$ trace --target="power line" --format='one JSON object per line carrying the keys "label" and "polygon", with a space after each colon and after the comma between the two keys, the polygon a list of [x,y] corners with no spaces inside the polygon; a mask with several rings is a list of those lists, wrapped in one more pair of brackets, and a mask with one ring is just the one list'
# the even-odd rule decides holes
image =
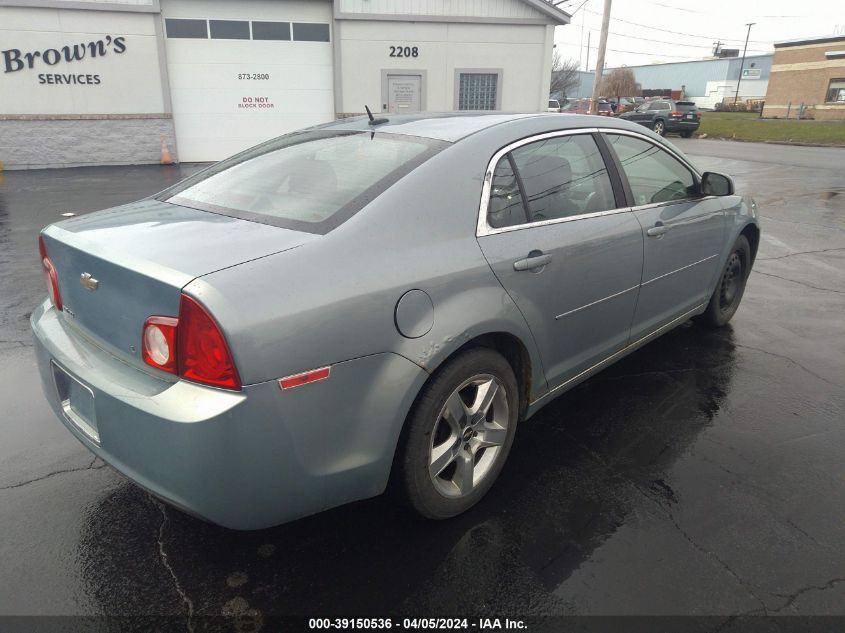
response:
{"label": "power line", "polygon": [[[615,17],[613,20],[640,27],[673,34],[710,40],[716,39],[716,36],[708,36],[681,32],[664,29],[626,20]],[[773,42],[763,41],[750,41],[750,43],[761,44],[770,44]],[[589,9],[583,9],[587,12],[597,15],[601,15],[600,13]],[[730,38],[724,38],[730,41],[740,42],[744,42],[743,38],[738,40]]]}
{"label": "power line", "polygon": [[[641,37],[611,31],[610,34],[620,37],[635,39],[656,43],[669,44],[675,46],[699,48],[709,48],[712,46],[712,42],[708,44],[703,43],[701,44],[687,44],[663,40]],[[757,49],[747,49],[752,52],[768,53],[771,51],[765,51]]]}

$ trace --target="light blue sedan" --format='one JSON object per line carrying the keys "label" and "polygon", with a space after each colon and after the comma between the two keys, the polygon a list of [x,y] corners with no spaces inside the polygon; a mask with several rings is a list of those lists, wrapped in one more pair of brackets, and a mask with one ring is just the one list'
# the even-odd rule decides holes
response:
{"label": "light blue sedan", "polygon": [[146,200],[52,224],[39,237],[49,296],[31,317],[44,392],[60,420],[87,448],[163,501],[231,529],[259,529],[391,490],[427,518],[448,518],[468,510],[490,490],[508,458],[518,424],[572,386],[693,316],[710,326],[725,325],[739,306],[760,238],[756,204],[736,193],[729,176],[700,172],[670,143],[636,124],[600,117],[551,114],[455,113],[348,120],[289,134],[225,160]]}

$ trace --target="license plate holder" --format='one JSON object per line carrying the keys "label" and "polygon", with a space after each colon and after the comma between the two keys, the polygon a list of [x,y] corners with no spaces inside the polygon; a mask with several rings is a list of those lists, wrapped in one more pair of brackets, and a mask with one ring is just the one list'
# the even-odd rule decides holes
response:
{"label": "license plate holder", "polygon": [[51,361],[52,371],[61,409],[66,419],[87,438],[99,446],[100,440],[99,432],[97,425],[93,391],[87,386],[64,370],[56,362]]}
{"label": "license plate holder", "polygon": [[694,119],[694,115],[692,114],[687,114],[686,117],[688,119]]}

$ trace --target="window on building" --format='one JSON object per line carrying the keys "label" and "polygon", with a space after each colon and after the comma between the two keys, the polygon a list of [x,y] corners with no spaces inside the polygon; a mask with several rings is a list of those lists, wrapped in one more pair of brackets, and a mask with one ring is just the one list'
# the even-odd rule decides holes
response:
{"label": "window on building", "polygon": [[624,135],[608,134],[606,138],[617,155],[627,178],[637,206],[681,200],[693,197],[697,192],[695,178],[688,168],[668,153],[651,143]]}
{"label": "window on building", "polygon": [[291,38],[290,23],[286,22],[278,22],[252,21],[252,36],[254,40],[282,40],[289,41]]}
{"label": "window on building", "polygon": [[208,34],[207,21],[198,19],[175,19],[167,18],[165,21],[166,33],[168,38],[208,39]]}
{"label": "window on building", "polygon": [[829,84],[826,101],[834,103],[841,103],[845,104],[845,78],[840,78],[836,79],[832,79]]}
{"label": "window on building", "polygon": [[457,110],[497,110],[499,79],[499,73],[463,72],[459,74],[458,99]]}
{"label": "window on building", "polygon": [[328,24],[306,23],[293,23],[293,39],[296,41],[305,41],[326,42],[330,42],[330,32]]}
{"label": "window on building", "polygon": [[250,39],[250,31],[249,22],[245,21],[225,20],[209,20],[210,32],[211,39]]}

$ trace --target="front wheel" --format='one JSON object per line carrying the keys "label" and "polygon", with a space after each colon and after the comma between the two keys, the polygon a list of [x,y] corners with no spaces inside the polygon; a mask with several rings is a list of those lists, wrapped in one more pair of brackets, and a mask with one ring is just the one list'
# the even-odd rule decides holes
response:
{"label": "front wheel", "polygon": [[735,313],[742,298],[750,270],[751,259],[749,242],[744,235],[740,235],[737,240],[728,258],[718,282],[705,311],[702,315],[702,320],[707,324],[713,327],[721,327],[728,323]]}
{"label": "front wheel", "polygon": [[511,366],[499,353],[486,348],[473,348],[453,359],[441,368],[424,388],[408,420],[403,442],[399,448],[397,492],[421,515],[434,519],[445,519],[462,513],[478,502],[489,490],[500,473],[512,445],[517,424],[519,403],[517,383]]}
{"label": "front wheel", "polygon": [[659,120],[654,122],[653,131],[660,136],[665,136],[665,125],[663,121]]}

